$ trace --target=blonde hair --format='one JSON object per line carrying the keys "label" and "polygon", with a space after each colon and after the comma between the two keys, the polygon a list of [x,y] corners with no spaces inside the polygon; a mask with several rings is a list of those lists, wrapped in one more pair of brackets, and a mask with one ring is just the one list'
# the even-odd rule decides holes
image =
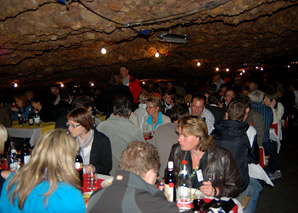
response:
{"label": "blonde hair", "polygon": [[196,148],[204,152],[208,150],[210,148],[216,147],[216,143],[213,136],[209,136],[207,126],[204,119],[198,116],[194,115],[183,115],[179,120],[176,129],[178,132],[179,130],[189,135],[193,135],[199,138],[199,143],[197,147]]}
{"label": "blonde hair", "polygon": [[147,102],[152,103],[155,108],[159,107],[160,109],[161,107],[161,101],[158,97],[154,96],[150,97],[149,97],[146,102],[147,104]]}
{"label": "blonde hair", "polygon": [[4,125],[2,124],[0,124],[0,153],[1,155],[4,151],[4,147],[6,140],[7,142],[8,135],[7,131]]}
{"label": "blonde hair", "polygon": [[18,199],[18,208],[22,211],[26,200],[34,188],[43,181],[48,181],[49,185],[49,190],[40,196],[44,196],[44,208],[48,204],[48,200],[51,195],[56,189],[58,185],[58,182],[65,182],[79,189],[80,189],[80,181],[78,173],[75,169],[74,165],[76,154],[79,148],[79,144],[69,135],[63,130],[58,129],[54,130],[50,130],[43,134],[32,151],[31,158],[28,164],[24,166],[16,173],[12,177],[8,182],[7,187],[7,198],[11,193],[10,200],[13,205],[17,197]]}

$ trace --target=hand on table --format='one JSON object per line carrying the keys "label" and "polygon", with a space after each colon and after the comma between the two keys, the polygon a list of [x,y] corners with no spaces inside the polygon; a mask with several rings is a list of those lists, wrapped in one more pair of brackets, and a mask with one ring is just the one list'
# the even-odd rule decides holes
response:
{"label": "hand on table", "polygon": [[200,191],[206,195],[210,197],[213,196],[214,196],[214,189],[211,182],[207,181],[204,181],[202,186],[200,187]]}
{"label": "hand on table", "polygon": [[84,166],[85,173],[88,173],[93,171],[94,173],[95,171],[95,167],[91,164],[87,165]]}

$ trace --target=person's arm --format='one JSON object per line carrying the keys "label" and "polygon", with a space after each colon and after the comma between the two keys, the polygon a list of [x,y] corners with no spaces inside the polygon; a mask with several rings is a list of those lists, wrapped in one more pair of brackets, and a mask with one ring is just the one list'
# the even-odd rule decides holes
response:
{"label": "person's arm", "polygon": [[216,185],[213,187],[217,187],[219,190],[217,197],[233,197],[237,196],[240,192],[241,191],[240,184],[240,176],[238,168],[231,154],[227,152],[227,155],[223,156],[224,160],[223,164],[225,169],[225,178],[224,176],[225,183],[223,184]]}
{"label": "person's arm", "polygon": [[13,172],[6,170],[2,171],[1,172],[1,176],[5,179],[9,178],[7,177]]}
{"label": "person's arm", "polygon": [[95,165],[96,173],[98,173],[108,175],[112,168],[112,154],[110,141],[108,137],[102,134],[98,134],[98,131],[97,134],[95,132],[94,143],[94,147],[91,148],[90,162],[94,167]]}

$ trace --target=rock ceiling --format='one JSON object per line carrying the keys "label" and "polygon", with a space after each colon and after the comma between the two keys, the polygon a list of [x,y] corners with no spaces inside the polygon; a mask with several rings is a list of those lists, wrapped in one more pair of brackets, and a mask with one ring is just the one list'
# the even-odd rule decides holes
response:
{"label": "rock ceiling", "polygon": [[[57,82],[106,82],[110,75],[119,71],[119,64],[128,64],[131,73],[140,78],[190,78],[209,75],[213,73],[216,66],[227,67],[234,69],[247,65],[263,64],[285,58],[292,58],[298,56],[298,0],[283,1],[275,0],[110,0],[83,0],[77,1],[57,0],[1,0],[0,19],[0,87],[6,87],[14,81],[29,85],[51,84]],[[187,44],[160,42],[157,35],[171,30],[172,34],[188,35],[188,40]],[[104,55],[99,52],[103,45],[108,53]],[[153,57],[157,50],[160,54],[159,58]],[[202,63],[201,67],[195,67],[198,60]]]}

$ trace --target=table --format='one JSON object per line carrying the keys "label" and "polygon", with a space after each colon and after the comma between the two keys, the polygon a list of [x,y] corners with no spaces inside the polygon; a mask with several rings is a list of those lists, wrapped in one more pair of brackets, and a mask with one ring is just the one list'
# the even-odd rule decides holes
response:
{"label": "table", "polygon": [[41,122],[41,126],[31,125],[33,126],[28,125],[28,123],[23,126],[24,125],[19,125],[17,121],[13,121],[13,123],[11,127],[7,128],[8,133],[10,137],[23,138],[30,138],[30,144],[32,148],[36,143],[42,134],[47,131],[55,128],[55,122]]}
{"label": "table", "polygon": [[96,174],[97,181],[95,185],[94,185],[96,188],[92,193],[90,189],[87,189],[88,185],[87,180],[87,173],[83,174],[83,182],[82,191],[86,206],[87,206],[88,202],[88,200],[93,192],[98,190],[102,188],[101,183],[105,180],[111,178],[112,176],[103,175],[101,174]]}

